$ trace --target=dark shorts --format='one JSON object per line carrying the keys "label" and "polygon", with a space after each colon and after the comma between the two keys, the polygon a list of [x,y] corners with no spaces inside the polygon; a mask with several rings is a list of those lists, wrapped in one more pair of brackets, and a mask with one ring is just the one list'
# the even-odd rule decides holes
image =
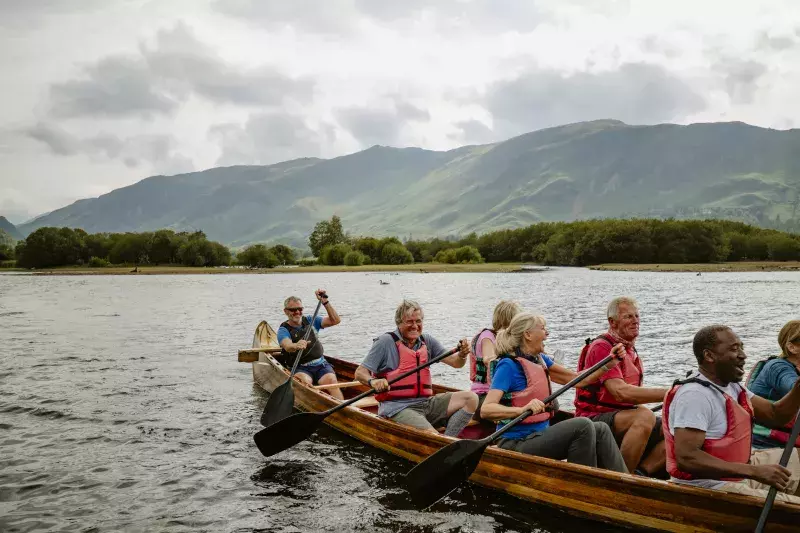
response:
{"label": "dark shorts", "polygon": [[320,379],[325,375],[331,373],[335,374],[333,367],[326,360],[325,363],[313,365],[298,365],[297,372],[306,374],[312,378],[312,382],[314,385],[318,384]]}
{"label": "dark shorts", "polygon": [[[645,449],[645,453],[652,449],[659,441],[663,440],[662,432],[662,420],[660,416],[656,416],[656,423],[650,435]],[[595,422],[602,422],[608,425],[614,431],[614,418],[619,411],[610,411],[612,412],[603,413],[590,417],[591,420]]]}

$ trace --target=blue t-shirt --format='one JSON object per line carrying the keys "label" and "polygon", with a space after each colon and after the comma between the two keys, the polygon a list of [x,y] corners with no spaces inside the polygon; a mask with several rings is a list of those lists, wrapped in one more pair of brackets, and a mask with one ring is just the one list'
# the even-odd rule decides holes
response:
{"label": "blue t-shirt", "polygon": [[766,362],[754,381],[747,387],[750,391],[759,396],[772,401],[777,401],[786,395],[794,385],[798,378],[798,373],[795,366],[787,360],[780,358],[776,358]]}
{"label": "blue t-shirt", "polygon": [[[284,339],[292,339],[289,331],[285,326],[280,326],[277,333],[279,346]],[[322,324],[323,318],[318,315],[314,321],[314,327],[317,332],[322,328]],[[313,315],[308,315],[304,318],[310,323]],[[301,329],[302,325],[298,327],[288,326],[294,330]]]}
{"label": "blue t-shirt", "polygon": [[[502,358],[499,361],[492,377],[491,389],[495,390],[499,390],[504,393],[524,390],[527,386],[527,381],[523,370],[520,364],[509,358]],[[535,432],[539,432],[543,431],[549,427],[549,420],[537,423],[529,424],[518,423],[501,436],[501,438],[520,440],[525,438]],[[555,363],[550,357],[544,354],[539,354],[548,369]],[[497,428],[498,430],[504,426],[510,420],[502,422],[497,422]]]}

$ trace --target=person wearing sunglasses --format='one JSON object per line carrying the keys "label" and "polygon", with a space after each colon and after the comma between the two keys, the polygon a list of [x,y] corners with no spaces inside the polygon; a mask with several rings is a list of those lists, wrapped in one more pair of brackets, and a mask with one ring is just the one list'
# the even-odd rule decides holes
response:
{"label": "person wearing sunglasses", "polygon": [[[338,314],[329,301],[325,289],[317,289],[315,293],[317,299],[321,301],[327,313],[326,317],[318,316],[311,325],[312,315],[303,315],[303,305],[301,299],[295,296],[290,296],[284,300],[284,312],[288,319],[279,326],[278,333],[278,341],[282,350],[279,360],[285,366],[290,369],[299,350],[304,350],[297,368],[296,377],[308,385],[327,385],[337,383],[336,373],[333,368],[324,357],[324,348],[317,336],[317,331],[340,324],[341,320]],[[333,397],[342,400],[343,395],[339,388],[326,389]],[[304,339],[308,327],[312,327],[308,340]]]}

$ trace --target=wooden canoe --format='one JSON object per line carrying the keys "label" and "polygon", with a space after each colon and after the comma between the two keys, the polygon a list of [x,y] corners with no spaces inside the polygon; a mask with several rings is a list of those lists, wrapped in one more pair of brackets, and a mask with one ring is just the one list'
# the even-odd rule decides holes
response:
{"label": "wooden canoe", "polygon": [[[670,482],[629,475],[527,455],[490,446],[470,479],[474,483],[500,490],[525,500],[548,505],[578,516],[632,528],[679,532],[737,532],[754,531],[763,503],[763,499],[679,485]],[[324,423],[365,443],[411,461],[420,462],[453,440],[449,437],[433,435],[378,417],[376,403],[370,397],[365,399],[326,418]],[[258,361],[252,363],[253,376],[256,383],[268,393],[287,379],[288,373],[268,352],[260,352]],[[767,532],[800,532],[800,504],[776,502],[770,514]],[[307,411],[323,411],[339,403],[328,394],[297,382],[294,386],[296,408]],[[340,382],[353,382],[356,364],[328,356]],[[265,321],[257,328],[253,347],[275,348],[275,333]],[[366,387],[349,387],[343,390],[346,399],[364,391]],[[449,387],[434,385],[434,393],[458,390]],[[479,426],[466,429],[462,436],[467,436],[470,431],[482,434]]]}

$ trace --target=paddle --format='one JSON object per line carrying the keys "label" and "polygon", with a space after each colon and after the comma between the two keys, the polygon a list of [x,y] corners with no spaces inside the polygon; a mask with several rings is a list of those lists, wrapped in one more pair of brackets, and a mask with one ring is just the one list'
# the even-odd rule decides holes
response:
{"label": "paddle", "polygon": [[[442,448],[414,467],[406,476],[406,485],[415,503],[424,508],[434,504],[454,490],[470,476],[477,466],[485,449],[495,440],[522,420],[532,414],[530,408],[492,434],[480,440],[459,440]],[[548,404],[562,394],[612,360],[613,354],[605,358],[570,381],[561,388],[544,399],[543,403]]]}
{"label": "paddle", "polygon": [[[786,467],[794,450],[795,444],[800,433],[800,412],[799,410],[790,436],[785,446],[779,462],[781,466]],[[773,505],[777,492],[776,487],[771,487],[767,497],[755,530],[756,533],[762,533],[766,524],[768,516]]]}
{"label": "paddle", "polygon": [[[291,415],[294,407],[294,395],[292,386],[292,382],[302,355],[305,350],[301,348],[296,356],[288,379],[282,384],[275,388],[270,395],[260,420],[263,426],[269,426],[282,419]],[[322,300],[319,299],[313,316],[302,340],[307,341],[314,326],[314,323],[322,305]],[[320,293],[321,298],[327,298],[326,293]]]}
{"label": "paddle", "polygon": [[[268,427],[259,431],[254,437],[256,444],[263,455],[269,457],[291,447],[307,438],[313,434],[326,417],[376,392],[374,388],[372,388],[324,412],[301,412],[278,421]],[[417,372],[457,352],[459,348],[455,348],[405,373],[387,382],[391,384]]]}

